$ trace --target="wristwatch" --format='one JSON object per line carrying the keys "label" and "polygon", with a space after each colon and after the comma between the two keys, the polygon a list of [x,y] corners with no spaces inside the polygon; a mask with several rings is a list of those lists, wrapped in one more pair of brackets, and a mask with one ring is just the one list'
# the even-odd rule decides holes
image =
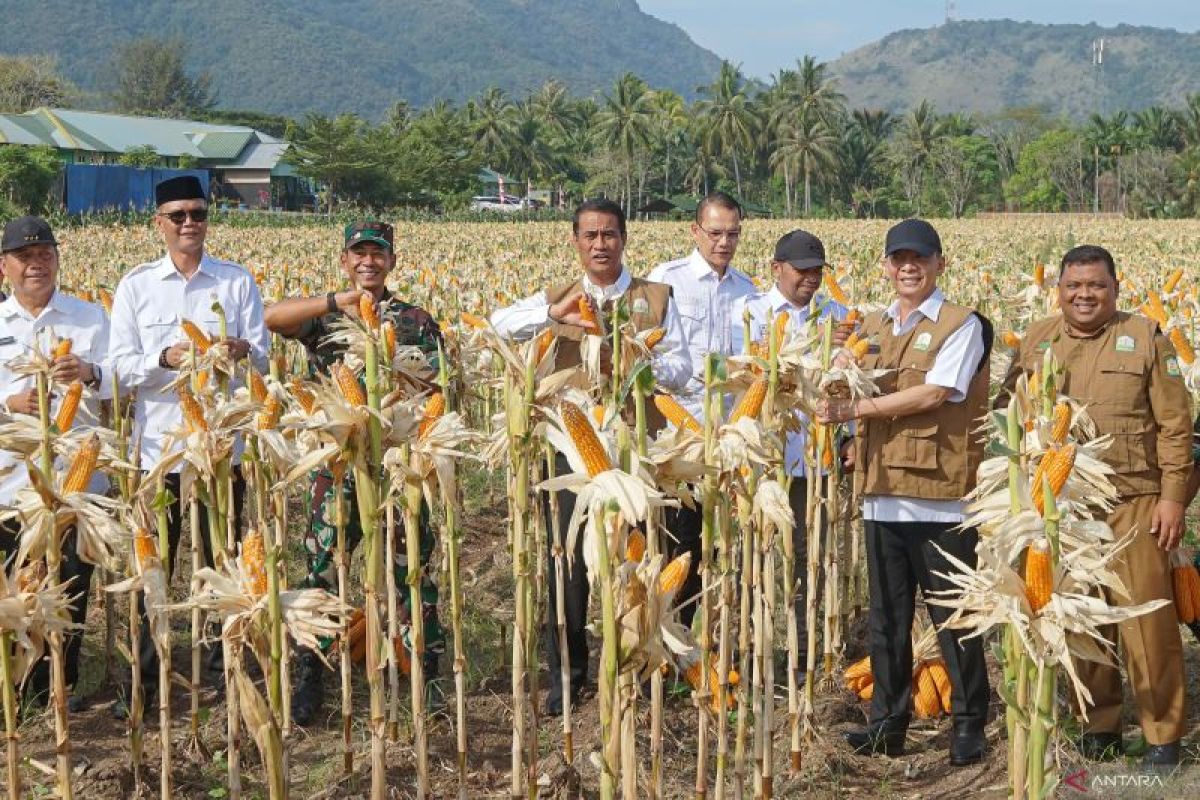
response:
{"label": "wristwatch", "polygon": [[327,306],[327,312],[331,314],[338,313],[339,310],[336,297],[336,292],[331,291],[326,294]]}
{"label": "wristwatch", "polygon": [[102,368],[98,365],[91,365],[92,377],[86,384],[91,388],[97,388],[101,385],[102,379]]}

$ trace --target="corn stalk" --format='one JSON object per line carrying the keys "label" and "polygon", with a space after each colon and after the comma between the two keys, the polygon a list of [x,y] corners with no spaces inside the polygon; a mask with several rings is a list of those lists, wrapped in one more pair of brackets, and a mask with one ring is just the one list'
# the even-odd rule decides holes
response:
{"label": "corn stalk", "polygon": [[[702,585],[699,607],[700,631],[700,656],[705,665],[712,649],[712,610],[709,590],[712,584],[712,552],[718,500],[716,480],[712,474],[706,474],[702,482],[702,550],[700,570]],[[696,800],[703,800],[707,795],[708,782],[707,777],[709,738],[710,699],[713,688],[709,684],[709,669],[702,665],[696,694],[698,713],[697,728],[697,756],[695,794]],[[723,413],[721,395],[715,391],[717,356],[710,353],[706,358],[705,370],[704,402],[706,411],[704,422],[704,462],[713,464],[717,421]]]}
{"label": "corn stalk", "polygon": [[13,637],[11,631],[0,632],[0,690],[2,690],[6,740],[6,771],[9,800],[21,800],[21,783],[17,705],[14,686],[15,682],[13,655]]}

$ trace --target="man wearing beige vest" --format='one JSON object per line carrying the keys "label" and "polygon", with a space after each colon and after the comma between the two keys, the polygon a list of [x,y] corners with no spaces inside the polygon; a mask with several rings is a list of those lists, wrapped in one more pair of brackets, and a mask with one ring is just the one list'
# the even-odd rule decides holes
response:
{"label": "man wearing beige vest", "polygon": [[[856,493],[862,493],[869,583],[868,643],[875,688],[868,727],[845,735],[856,753],[903,754],[910,716],[912,673],[911,633],[917,588],[926,593],[950,589],[950,582],[937,574],[954,571],[938,548],[974,565],[977,530],[959,528],[964,519],[963,497],[973,488],[984,446],[972,431],[986,412],[991,324],[974,310],[947,302],[936,282],[946,265],[936,230],[924,220],[908,219],[892,227],[887,234],[883,268],[894,289],[896,298],[886,310],[867,315],[861,334],[871,342],[864,367],[892,370],[879,380],[882,396],[858,401],[832,400],[817,415],[824,422],[859,420],[856,441]],[[951,684],[953,726],[948,757],[954,766],[982,761],[986,747],[984,728],[990,696],[982,642],[942,628],[937,635]],[[933,623],[942,624],[951,612],[943,606],[926,605]]]}
{"label": "man wearing beige vest", "polygon": [[[655,349],[651,365],[657,384],[675,391],[684,389],[693,371],[678,313],[669,286],[632,277],[622,261],[626,238],[626,221],[622,207],[608,200],[591,200],[579,205],[574,214],[571,241],[577,252],[584,272],[580,278],[539,292],[493,314],[490,321],[501,334],[525,341],[549,327],[558,338],[555,369],[564,369],[581,364],[580,346],[585,333],[594,332],[579,312],[579,299],[584,298],[603,320],[614,303],[625,298],[633,325],[638,331],[661,327],[666,333]],[[583,536],[576,541],[574,564],[563,578],[571,704],[575,704],[589,685],[586,631],[589,586],[583,564]],[[563,698],[557,625],[555,560],[550,557],[547,581],[550,591],[546,637],[551,686],[546,707],[550,714],[561,713]],[[566,531],[574,505],[575,494],[565,490],[558,492],[560,529]],[[556,460],[556,475],[570,472],[566,459],[560,454]],[[602,351],[602,369],[611,368],[611,352]],[[648,420],[652,428],[662,427],[661,417]]]}
{"label": "man wearing beige vest", "polygon": [[[1113,257],[1103,248],[1084,244],[1069,251],[1062,259],[1058,289],[1061,312],[1031,325],[1006,377],[1005,387],[1010,393],[1020,376],[1037,370],[1049,348],[1063,370],[1060,392],[1085,406],[1100,435],[1111,435],[1114,443],[1100,455],[1115,472],[1111,477],[1120,501],[1107,518],[1118,538],[1136,530],[1134,543],[1122,552],[1112,567],[1130,592],[1130,597],[1108,592],[1109,603],[1124,605],[1174,598],[1168,554],[1181,541],[1192,460],[1191,403],[1172,344],[1149,318],[1117,311],[1118,285]],[[1179,744],[1186,720],[1182,642],[1173,605],[1120,624],[1120,645],[1137,704],[1143,734],[1149,745],[1143,760],[1149,767],[1178,764]],[[1096,761],[1121,756],[1122,686],[1118,667],[1081,660],[1076,667],[1094,699],[1079,745],[1083,755]],[[1103,631],[1107,639],[1116,642],[1116,626]]]}

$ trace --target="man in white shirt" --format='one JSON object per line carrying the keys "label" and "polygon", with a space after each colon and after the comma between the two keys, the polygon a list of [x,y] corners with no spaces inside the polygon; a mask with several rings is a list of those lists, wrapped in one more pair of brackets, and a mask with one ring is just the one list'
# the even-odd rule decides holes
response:
{"label": "man in white shirt", "polygon": [[[974,488],[984,445],[974,431],[987,409],[990,323],[974,310],[947,302],[936,282],[945,267],[939,235],[927,221],[911,218],[892,227],[887,234],[883,267],[897,297],[885,311],[868,314],[861,333],[871,344],[863,366],[890,370],[879,382],[882,395],[869,399],[829,401],[819,412],[820,421],[837,423],[859,420],[856,443],[856,487],[862,495],[869,588],[868,640],[874,685],[869,727],[845,735],[854,752],[902,755],[911,712],[912,626],[916,591],[935,592],[953,588],[942,575],[954,569],[938,548],[974,565],[977,530],[960,528],[966,507],[962,499]],[[960,633],[939,627],[938,640],[951,683],[953,729],[948,758],[955,767],[979,762],[986,752],[985,726],[990,695],[981,639],[964,639]],[[934,625],[942,625],[951,611],[940,605],[926,605]]]}
{"label": "man in white shirt", "polygon": [[[37,415],[40,410],[35,376],[14,374],[11,363],[35,347],[48,356],[61,339],[71,339],[71,353],[55,358],[52,382],[51,418],[55,415],[64,390],[75,381],[83,382],[86,391],[76,415],[77,423],[97,424],[98,398],[110,396],[108,383],[104,380],[109,328],[103,309],[57,290],[59,262],[57,243],[48,222],[40,218],[27,216],[12,220],[5,226],[0,246],[0,269],[13,287],[13,294],[0,303],[0,395],[9,413]],[[65,537],[59,577],[64,581],[71,580],[72,621],[85,622],[92,567],[77,556],[74,536]],[[0,479],[0,505],[10,505],[21,488],[29,485],[28,467],[7,451],[0,451],[0,468],[13,467],[12,471]],[[8,554],[3,567],[11,569],[21,525],[13,519],[0,525],[0,550]],[[71,686],[77,681],[81,634],[75,631],[65,638],[66,679]],[[45,661],[37,667],[26,691],[30,697],[45,695],[48,685]],[[73,693],[67,702],[72,711],[83,710],[83,696]],[[102,475],[94,476],[89,491],[103,491],[106,483]]]}
{"label": "man in white shirt", "polygon": [[[675,390],[683,389],[693,372],[677,310],[668,287],[631,276],[623,263],[627,222],[620,206],[608,200],[585,201],[575,212],[571,236],[584,272],[580,279],[539,292],[491,315],[491,322],[501,334],[525,341],[548,327],[557,335],[556,371],[580,364],[580,340],[592,327],[578,311],[582,298],[603,318],[606,307],[623,298],[627,299],[633,324],[639,331],[661,326],[666,333],[652,353],[651,368],[659,384]],[[577,538],[573,565],[563,579],[571,703],[575,704],[589,685],[586,632],[589,587],[583,564],[583,536]],[[560,714],[563,702],[557,622],[555,560],[550,557],[547,581],[550,593],[546,636],[551,687],[546,704],[550,714]],[[574,507],[575,495],[565,490],[558,492],[560,530],[565,532]],[[555,462],[556,475],[570,472],[566,459],[560,453]],[[603,361],[611,367],[611,357],[606,351]],[[548,519],[547,530],[554,530]]]}
{"label": "man in white shirt", "polygon": [[[180,329],[182,319],[191,320],[214,339],[219,339],[218,317],[211,307],[219,302],[227,320],[227,344],[235,361],[248,357],[259,370],[266,370],[270,336],[263,322],[263,303],[252,275],[238,264],[214,258],[205,251],[208,210],[201,183],[191,175],[162,180],[157,186],[155,224],[168,249],[161,259],[140,265],[123,275],[113,299],[110,358],[123,386],[136,391],[133,441],[140,442],[141,467],[150,469],[162,455],[165,435],[183,424],[177,394],[163,391],[174,378],[190,346]],[[165,486],[177,499],[168,512],[170,552],[164,555],[169,564],[179,542],[182,514],[178,472],[169,476]],[[149,635],[144,635],[140,664],[148,696],[157,686],[157,658]],[[239,477],[235,479],[236,506],[240,510],[243,484]],[[210,541],[206,534],[201,536],[206,558],[211,564]],[[202,514],[202,524],[207,528],[207,515]]]}
{"label": "man in white shirt", "polygon": [[[815,236],[803,230],[793,230],[777,240],[771,269],[776,280],[769,291],[746,296],[735,303],[731,323],[734,352],[742,352],[744,348],[743,314],[750,311],[750,334],[752,342],[766,342],[773,318],[788,313],[792,328],[806,325],[812,312],[821,320],[831,317],[839,323],[848,316],[848,308],[817,293],[822,281],[827,262],[824,244]],[[800,651],[806,650],[808,635],[804,593],[797,590],[807,565],[807,471],[805,459],[808,421],[804,414],[797,412],[802,426],[798,432],[788,432],[784,455],[785,467],[790,477],[789,498],[794,517],[793,546],[796,586],[787,588],[794,596]],[[834,344],[842,344],[849,330],[839,325],[834,328]],[[824,534],[820,531],[817,540]]]}
{"label": "man in white shirt", "polygon": [[[684,392],[678,394],[679,402],[698,420],[704,422],[704,378],[706,357],[710,352],[725,355],[734,354],[733,327],[741,323],[734,315],[734,305],[740,299],[756,292],[756,288],[751,278],[731,265],[741,239],[743,214],[740,204],[724,192],[712,192],[699,202],[690,232],[696,247],[689,256],[657,265],[647,279],[671,285],[679,309],[692,364],[693,374]],[[672,557],[690,551],[692,559],[689,575],[677,594],[682,623],[690,625],[696,609],[694,600],[701,588],[702,520],[700,509],[668,509],[665,517],[666,527],[674,539],[671,548]]]}

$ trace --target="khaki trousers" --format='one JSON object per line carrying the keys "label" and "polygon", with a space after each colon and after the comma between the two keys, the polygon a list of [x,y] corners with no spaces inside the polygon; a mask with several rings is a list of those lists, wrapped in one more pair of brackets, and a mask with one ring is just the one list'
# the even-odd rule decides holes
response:
{"label": "khaki trousers", "polygon": [[[1155,611],[1100,630],[1112,642],[1119,627],[1119,646],[1134,694],[1144,737],[1150,745],[1170,743],[1182,739],[1186,717],[1182,644],[1174,602]],[[1173,600],[1173,587],[1167,553],[1159,549],[1156,539],[1149,532],[1153,511],[1158,499],[1154,494],[1127,499],[1114,509],[1107,520],[1118,540],[1136,526],[1137,532],[1133,541],[1111,565],[1132,596],[1126,598],[1113,591],[1105,591],[1109,603],[1115,606],[1135,605],[1158,599]],[[1121,732],[1123,695],[1119,667],[1080,660],[1076,665],[1081,678],[1092,694],[1094,706],[1089,708],[1085,731],[1089,733]]]}

